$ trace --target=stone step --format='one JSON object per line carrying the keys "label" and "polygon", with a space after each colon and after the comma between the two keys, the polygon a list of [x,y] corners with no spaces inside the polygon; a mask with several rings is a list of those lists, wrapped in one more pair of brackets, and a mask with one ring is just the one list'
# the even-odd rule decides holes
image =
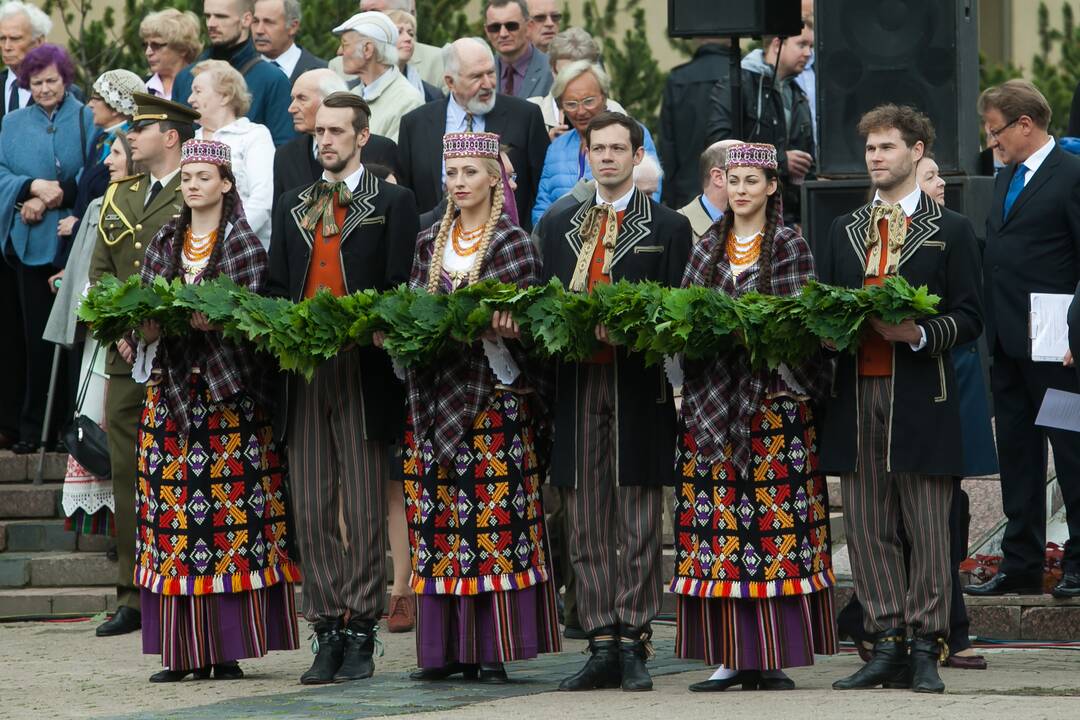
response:
{"label": "stone step", "polygon": [[62,485],[57,483],[47,483],[37,486],[25,482],[23,483],[0,484],[0,519],[45,518],[57,518],[63,516],[60,504]]}
{"label": "stone step", "polygon": [[829,514],[830,537],[834,547],[846,542],[845,526],[843,512],[831,511]]}
{"label": "stone step", "polygon": [[[0,483],[23,483],[32,482],[37,472],[39,457],[37,453],[26,455],[17,455],[8,450],[1,450],[0,455]],[[62,481],[66,473],[67,453],[46,453],[43,471],[43,481]]]}
{"label": "stone step", "polygon": [[827,483],[830,509],[842,510],[843,506],[841,491],[841,482],[839,477],[833,476],[827,476]]}
{"label": "stone step", "polygon": [[104,552],[6,552],[0,555],[0,587],[60,587],[83,586],[113,586],[116,580],[116,565],[107,559]]}
{"label": "stone step", "polygon": [[114,539],[101,535],[78,534],[64,529],[65,519],[41,519],[7,520],[0,521],[0,551],[24,552],[45,551],[66,551],[103,552],[115,543]]}

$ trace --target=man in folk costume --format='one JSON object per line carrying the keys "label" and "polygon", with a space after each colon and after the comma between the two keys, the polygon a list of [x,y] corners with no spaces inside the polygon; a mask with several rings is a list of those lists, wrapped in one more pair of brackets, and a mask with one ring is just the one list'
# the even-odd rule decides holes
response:
{"label": "man in folk costume", "polygon": [[[582,628],[589,634],[591,656],[582,670],[561,683],[560,690],[581,690],[621,686],[625,690],[650,690],[653,683],[644,663],[650,652],[650,623],[659,611],[662,596],[661,555],[662,486],[673,481],[672,449],[677,435],[673,396],[661,367],[646,368],[642,357],[611,345],[603,325],[595,329],[602,348],[588,362],[559,364],[556,373],[555,425],[551,475],[553,483],[567,488],[571,559],[577,581],[578,613]],[[601,113],[591,121],[585,133],[588,159],[598,186],[594,197],[549,218],[543,240],[544,278],[559,277],[572,292],[588,292],[596,284],[621,279],[656,282],[677,288],[690,252],[691,231],[688,219],[654,202],[633,186],[632,170],[643,158],[643,132],[640,125],[622,113]]]}
{"label": "man in folk costume", "polygon": [[[883,105],[863,115],[858,130],[866,140],[866,166],[877,192],[873,202],[835,220],[817,256],[817,271],[822,282],[855,288],[879,284],[887,277],[899,274],[916,286],[924,285],[941,298],[938,315],[891,325],[871,317],[856,354],[839,355],[821,429],[821,469],[840,476],[855,591],[866,606],[865,629],[875,640],[871,661],[852,676],[835,682],[833,688],[910,687],[918,692],[944,692],[937,668],[949,627],[950,586],[948,517],[952,492],[952,477],[963,474],[959,397],[949,350],[956,345],[976,340],[983,326],[979,282],[980,259],[973,230],[965,218],[940,206],[917,188],[916,165],[933,143],[934,133],[928,117],[907,106]],[[900,519],[913,541],[909,573],[897,532]]]}
{"label": "man in folk costume", "polygon": [[[104,196],[98,229],[99,236],[91,261],[88,281],[94,285],[103,275],[110,274],[122,280],[141,272],[147,248],[159,230],[181,212],[180,165],[182,143],[193,138],[198,113],[188,107],[148,94],[132,93],[137,107],[128,136],[134,161],[147,172],[111,183]],[[140,593],[134,582],[136,546],[136,436],[146,391],[143,385],[132,380],[131,375],[136,345],[132,336],[107,349],[106,368],[109,378],[106,400],[106,415],[114,497],[117,544],[117,613],[96,629],[97,636],[112,636],[132,632],[141,628]]]}
{"label": "man in folk costume", "polygon": [[[303,611],[317,637],[317,654],[311,668],[300,677],[303,684],[319,684],[371,677],[376,626],[383,611],[385,590],[385,487],[390,471],[390,446],[401,438],[405,403],[403,385],[396,379],[388,355],[374,347],[348,349],[319,365],[309,383],[293,378],[282,406],[289,449],[296,532],[304,570]],[[285,192],[275,210],[271,247],[269,293],[299,301],[324,288],[339,296],[366,289],[387,290],[408,280],[418,227],[416,205],[409,190],[383,182],[363,168],[360,155],[369,135],[367,103],[352,93],[338,92],[328,95],[316,115],[315,137],[324,176],[314,184]],[[342,506],[345,510],[345,548],[339,521]]]}

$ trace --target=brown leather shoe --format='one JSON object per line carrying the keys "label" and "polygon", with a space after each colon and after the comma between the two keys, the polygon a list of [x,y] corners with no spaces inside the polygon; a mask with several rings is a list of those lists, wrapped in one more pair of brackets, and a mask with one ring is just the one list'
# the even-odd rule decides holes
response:
{"label": "brown leather shoe", "polygon": [[965,656],[959,655],[950,655],[943,664],[948,667],[959,669],[972,670],[983,670],[987,669],[987,662],[983,656],[977,655],[969,655]]}
{"label": "brown leather shoe", "polygon": [[416,600],[415,595],[402,596],[398,595],[391,595],[388,618],[388,628],[390,633],[399,633],[411,631],[415,627],[416,607]]}

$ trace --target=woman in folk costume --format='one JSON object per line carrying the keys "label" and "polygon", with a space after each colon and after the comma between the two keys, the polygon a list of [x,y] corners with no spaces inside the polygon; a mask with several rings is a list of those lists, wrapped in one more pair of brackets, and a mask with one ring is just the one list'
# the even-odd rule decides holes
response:
{"label": "woman in folk costume", "polygon": [[[144,323],[132,378],[148,384],[137,447],[137,535],[135,583],[142,588],[143,652],[161,655],[165,669],[150,677],[151,682],[176,682],[193,673],[196,678],[238,679],[244,676],[236,660],[298,647],[293,584],[301,575],[290,555],[284,466],[273,439],[268,401],[273,367],[247,345],[227,340],[198,312],[192,316],[190,332],[181,337],[164,336],[155,322]],[[145,283],[158,276],[193,284],[224,276],[255,293],[261,291],[267,276],[267,254],[246,221],[232,175],[228,145],[192,139],[183,144],[180,173],[184,207],[179,217],[166,224],[148,246],[141,274]]]}
{"label": "woman in folk costume", "polygon": [[[404,445],[404,486],[413,570],[412,585],[417,597],[417,652],[419,669],[412,679],[437,680],[457,674],[484,682],[506,682],[504,663],[560,650],[554,591],[550,573],[541,489],[544,472],[537,448],[537,429],[543,408],[535,390],[540,382],[517,343],[518,328],[508,313],[496,313],[489,334],[479,343],[407,373],[409,416]],[[529,236],[503,208],[508,192],[496,134],[458,133],[444,136],[448,206],[442,220],[420,234],[409,285],[442,294],[485,279],[525,286],[537,283],[541,263]]]}
{"label": "woman in folk costume", "polygon": [[[825,364],[819,357],[773,371],[752,369],[745,348],[737,345],[707,362],[686,363],[681,419],[686,428],[678,443],[676,465],[681,478],[675,492],[675,575],[669,589],[678,596],[677,655],[721,665],[709,680],[689,686],[692,691],[721,691],[738,684],[745,689],[781,690],[795,687],[781,668],[813,664],[813,655],[836,653],[826,478],[817,471],[816,429],[810,402],[825,390]],[[773,145],[741,144],[729,148],[726,173],[731,210],[710,229],[694,249],[682,285],[701,285],[737,297],[752,291],[775,295],[795,295],[815,275],[810,247],[794,229],[783,226],[776,154]]]}

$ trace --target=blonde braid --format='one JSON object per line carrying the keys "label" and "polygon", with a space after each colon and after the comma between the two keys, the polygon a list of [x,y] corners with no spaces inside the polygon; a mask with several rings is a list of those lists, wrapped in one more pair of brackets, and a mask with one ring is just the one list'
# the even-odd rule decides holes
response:
{"label": "blonde braid", "polygon": [[427,291],[433,295],[438,292],[443,264],[443,258],[447,241],[453,222],[454,211],[457,205],[447,196],[447,205],[438,233],[434,242],[433,255],[429,264],[429,271],[427,282]]}
{"label": "blonde braid", "polygon": [[492,207],[489,219],[486,224],[485,232],[477,252],[477,259],[470,271],[469,278],[469,284],[476,283],[479,279],[483,266],[483,262],[493,237],[498,222],[502,215],[504,203],[504,194],[501,184],[493,189]]}

